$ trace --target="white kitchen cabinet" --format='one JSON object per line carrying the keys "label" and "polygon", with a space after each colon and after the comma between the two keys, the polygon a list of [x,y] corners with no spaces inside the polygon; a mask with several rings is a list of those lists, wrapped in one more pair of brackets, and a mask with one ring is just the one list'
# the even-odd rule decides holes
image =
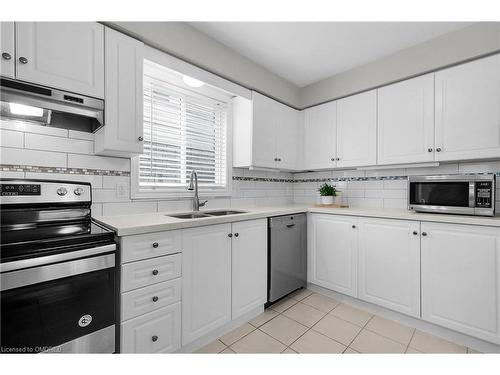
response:
{"label": "white kitchen cabinet", "polygon": [[290,170],[297,170],[301,151],[299,112],[270,98],[256,92],[252,92],[252,99],[238,98],[233,99],[233,167],[248,167]]}
{"label": "white kitchen cabinet", "polygon": [[347,216],[340,216],[325,214],[311,214],[308,218],[308,282],[351,296],[357,297],[357,278],[358,246],[357,241],[358,235],[356,227],[358,219]]}
{"label": "white kitchen cabinet", "polygon": [[156,353],[170,353],[175,351],[181,347],[181,303],[179,302],[127,321],[121,324],[121,353],[143,353],[147,354]]}
{"label": "white kitchen cabinet", "polygon": [[0,62],[0,75],[5,77],[14,78],[15,76],[15,36],[14,28],[15,30],[14,22],[0,22],[0,44],[1,48],[0,53],[1,53]]}
{"label": "white kitchen cabinet", "polygon": [[337,101],[337,131],[336,135],[337,149],[337,167],[353,167],[375,165],[377,155],[376,150],[377,128],[377,106],[376,89],[366,92],[341,99]]}
{"label": "white kitchen cabinet", "polygon": [[422,289],[422,319],[476,337],[495,343],[500,344],[500,228],[463,225],[421,222],[422,235],[421,246]]}
{"label": "white kitchen cabinet", "polygon": [[104,98],[104,26],[94,22],[16,22],[16,53],[16,77],[22,80],[99,98]]}
{"label": "white kitchen cabinet", "polygon": [[105,32],[105,92],[105,126],[98,130],[95,139],[95,153],[99,155],[126,157],[142,154],[143,150],[143,43],[137,40],[106,27]]}
{"label": "white kitchen cabinet", "polygon": [[182,277],[182,344],[185,345],[227,323],[231,320],[231,239],[229,235],[231,231],[231,224],[221,224],[183,230]]}
{"label": "white kitchen cabinet", "polygon": [[383,87],[377,90],[378,99],[377,104],[378,128],[377,147],[378,153],[377,164],[382,165],[403,163],[426,162],[433,161],[435,152],[434,148],[434,73],[432,73]]}
{"label": "white kitchen cabinet", "polygon": [[309,170],[332,168],[336,167],[336,101],[312,107],[305,110],[304,127],[304,138],[303,136],[304,148],[303,152],[304,158],[304,169]]}
{"label": "white kitchen cabinet", "polygon": [[500,112],[498,103],[500,103],[500,54],[485,58],[436,72],[435,77],[435,85],[436,89],[435,104],[436,110],[435,114],[436,128],[435,134],[436,144],[436,161],[475,159],[500,157]]}
{"label": "white kitchen cabinet", "polygon": [[359,232],[359,298],[366,301],[418,318],[420,317],[420,223],[415,221],[362,218],[358,220]]}
{"label": "white kitchen cabinet", "polygon": [[267,219],[255,220],[232,223],[232,266],[231,270],[232,274],[232,319],[235,319],[256,308],[265,304],[267,300]]}

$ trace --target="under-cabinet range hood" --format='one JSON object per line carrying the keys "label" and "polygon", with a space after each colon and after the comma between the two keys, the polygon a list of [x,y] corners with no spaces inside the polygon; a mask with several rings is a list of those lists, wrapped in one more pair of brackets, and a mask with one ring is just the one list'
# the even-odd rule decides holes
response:
{"label": "under-cabinet range hood", "polygon": [[30,84],[15,80],[0,78],[1,117],[32,122],[41,125],[90,132],[94,132],[103,126],[104,104],[103,100],[59,90],[37,85]]}

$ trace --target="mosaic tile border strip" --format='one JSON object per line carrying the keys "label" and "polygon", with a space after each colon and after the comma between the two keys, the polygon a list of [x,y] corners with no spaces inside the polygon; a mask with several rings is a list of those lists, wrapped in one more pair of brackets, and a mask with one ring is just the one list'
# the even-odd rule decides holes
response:
{"label": "mosaic tile border strip", "polygon": [[232,179],[234,181],[243,181],[264,182],[273,182],[288,183],[292,183],[297,182],[293,179],[287,178],[278,178],[258,177],[251,177],[233,176]]}
{"label": "mosaic tile border strip", "polygon": [[54,167],[33,166],[25,165],[8,165],[2,164],[0,167],[0,171],[19,172],[49,173],[60,174],[92,175],[115,176],[130,176],[130,172],[126,171],[101,170],[97,169],[76,168]]}

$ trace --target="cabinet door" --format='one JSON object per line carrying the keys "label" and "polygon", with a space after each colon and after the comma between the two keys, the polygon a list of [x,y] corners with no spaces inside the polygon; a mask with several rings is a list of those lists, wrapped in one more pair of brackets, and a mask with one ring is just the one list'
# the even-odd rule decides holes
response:
{"label": "cabinet door", "polygon": [[359,218],[359,298],[372,303],[409,315],[420,318],[420,223],[415,221],[372,219],[365,219]]}
{"label": "cabinet door", "polygon": [[376,135],[377,130],[376,125],[376,90],[372,90],[367,92],[351,96],[337,101],[337,156],[339,159],[336,166],[343,167],[351,167],[372,165],[376,164]]}
{"label": "cabinet door", "polygon": [[355,297],[357,296],[357,231],[355,227],[357,223],[357,218],[331,215],[313,214],[309,216],[308,225],[308,282]]}
{"label": "cabinet door", "polygon": [[185,345],[213,330],[223,325],[231,320],[231,239],[228,235],[231,231],[231,224],[222,224],[183,230],[182,277],[182,343]]}
{"label": "cabinet door", "polygon": [[252,92],[253,104],[253,117],[252,152],[253,166],[268,168],[276,168],[276,132],[278,111],[276,102],[269,98],[256,92]]}
{"label": "cabinet door", "polygon": [[255,308],[264,305],[267,300],[267,219],[262,219],[258,220],[246,221],[231,224],[233,233],[232,244],[232,319],[236,319]]}
{"label": "cabinet door", "polygon": [[127,321],[121,324],[121,353],[143,353],[147,354],[156,353],[170,353],[175,351],[180,348],[181,324],[181,302],[177,303]]}
{"label": "cabinet door", "polygon": [[136,154],[142,154],[143,150],[143,43],[109,28],[105,28],[105,34],[106,48],[105,52],[106,60],[105,68],[106,74],[105,85],[106,89],[105,106],[105,126],[98,131],[96,137],[96,154],[115,156],[128,156]]}
{"label": "cabinet door", "polygon": [[92,22],[16,22],[16,75],[18,79],[104,99],[104,25]]}
{"label": "cabinet door", "polygon": [[378,98],[377,102],[378,130],[378,164],[390,164],[434,161],[434,75],[433,73],[377,89]]}
{"label": "cabinet door", "polygon": [[14,22],[0,22],[0,44],[1,48],[0,53],[1,54],[0,61],[0,75],[6,77],[14,78],[15,74],[15,51],[14,26]]}
{"label": "cabinet door", "polygon": [[426,320],[500,345],[500,228],[422,222],[421,226],[422,234],[421,246],[422,288],[422,318]]}
{"label": "cabinet door", "polygon": [[285,170],[291,170],[298,169],[299,143],[299,121],[299,115],[297,110],[278,103],[277,130],[276,137],[277,149],[276,154],[278,161],[276,164],[277,168]]}
{"label": "cabinet door", "polygon": [[336,167],[336,119],[336,102],[332,102],[309,108],[305,110],[304,137],[304,169],[309,170],[331,168]]}
{"label": "cabinet door", "polygon": [[500,103],[500,54],[440,71],[435,74],[436,80],[436,97],[435,101],[436,111],[436,150],[441,149],[436,154],[436,160],[455,160],[500,157],[500,112],[498,103]]}

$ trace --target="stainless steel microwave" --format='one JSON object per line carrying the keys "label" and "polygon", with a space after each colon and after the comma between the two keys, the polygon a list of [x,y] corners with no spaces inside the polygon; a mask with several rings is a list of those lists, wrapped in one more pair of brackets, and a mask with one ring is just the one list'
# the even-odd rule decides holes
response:
{"label": "stainless steel microwave", "polygon": [[408,180],[408,209],[418,212],[422,212],[456,214],[486,216],[495,216],[495,174],[479,174],[477,175],[449,175],[427,176],[410,176]]}

